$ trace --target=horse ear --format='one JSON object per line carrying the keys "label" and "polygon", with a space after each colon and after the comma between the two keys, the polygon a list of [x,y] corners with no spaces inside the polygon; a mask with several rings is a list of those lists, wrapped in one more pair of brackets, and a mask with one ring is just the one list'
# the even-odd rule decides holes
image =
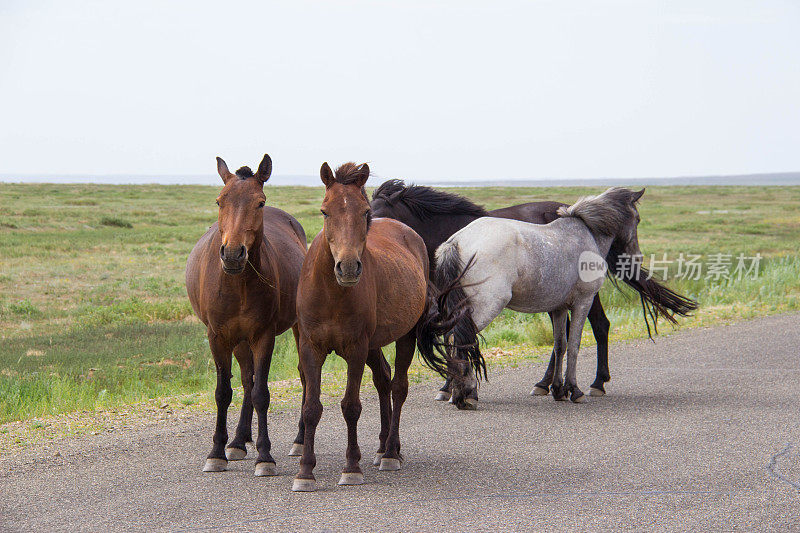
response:
{"label": "horse ear", "polygon": [[645,192],[645,188],[641,189],[643,190],[637,192],[633,192],[632,196],[631,198],[633,203],[638,202]]}
{"label": "horse ear", "polygon": [[263,183],[264,183],[270,178],[272,170],[272,160],[268,154],[264,154],[264,156],[261,162],[255,175],[256,178]]}
{"label": "horse ear", "polygon": [[227,165],[223,159],[219,157],[216,157],[217,165],[217,169],[220,176],[223,181],[223,183],[227,183],[231,176]]}
{"label": "horse ear", "polygon": [[367,163],[363,163],[360,167],[359,172],[359,177],[353,182],[359,187],[364,187],[370,175],[370,171],[369,167]]}
{"label": "horse ear", "polygon": [[335,177],[333,172],[327,162],[324,162],[321,167],[320,172],[320,176],[322,181],[327,188],[331,186],[335,183]]}

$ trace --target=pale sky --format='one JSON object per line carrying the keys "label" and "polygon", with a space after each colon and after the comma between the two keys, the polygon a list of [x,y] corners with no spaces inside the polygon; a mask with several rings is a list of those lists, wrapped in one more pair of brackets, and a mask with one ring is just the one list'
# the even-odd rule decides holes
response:
{"label": "pale sky", "polygon": [[199,1],[1,1],[0,11],[0,174],[214,174],[217,154],[232,166],[257,165],[264,151],[273,157],[275,174],[317,174],[321,162],[368,161],[379,176],[411,179],[527,179],[672,176],[800,171],[800,1],[782,1],[466,1],[209,2]]}

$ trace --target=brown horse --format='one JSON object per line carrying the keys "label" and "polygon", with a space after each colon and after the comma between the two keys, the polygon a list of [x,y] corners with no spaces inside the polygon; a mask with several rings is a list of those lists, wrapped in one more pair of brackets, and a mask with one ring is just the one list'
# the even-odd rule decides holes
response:
{"label": "brown horse", "polygon": [[[314,449],[315,432],[322,413],[320,398],[321,368],[328,354],[333,351],[347,361],[347,385],[341,408],[347,424],[348,444],[346,452],[346,466],[339,481],[340,485],[362,484],[365,480],[359,464],[361,455],[357,439],[357,424],[361,411],[359,392],[365,364],[370,365],[380,401],[381,427],[378,452],[374,462],[382,470],[399,470],[401,461],[399,435],[400,413],[408,391],[408,370],[414,354],[416,337],[415,327],[427,308],[427,284],[428,258],[423,240],[406,225],[391,219],[371,219],[370,205],[363,186],[369,175],[369,166],[347,163],[338,168],[335,175],[326,162],[321,169],[321,178],[326,187],[322,208],[324,227],[312,243],[303,266],[298,293],[298,322],[300,326],[299,356],[305,387],[301,426],[293,450],[302,451],[300,470],[293,484],[293,491],[314,491],[316,487],[313,469],[316,464]],[[395,340],[396,344],[395,377],[391,379],[390,369],[380,349]]]}
{"label": "brown horse", "polygon": [[[252,441],[251,426],[254,407],[258,418],[256,476],[276,475],[267,428],[267,412],[269,404],[268,373],[276,336],[292,326],[296,341],[299,335],[296,323],[296,294],[300,271],[306,250],[305,231],[294,218],[279,209],[265,206],[264,184],[271,174],[271,159],[265,155],[256,173],[243,166],[233,175],[223,160],[217,157],[218,172],[225,184],[217,200],[219,207],[218,220],[196,244],[189,257],[186,270],[187,291],[194,311],[207,328],[209,344],[217,370],[216,400],[217,416],[212,448],[202,471],[213,472],[227,470],[227,460],[241,460],[246,456],[246,442]],[[232,351],[240,366],[244,399],[235,437],[227,448],[227,410],[232,399],[231,378]]]}

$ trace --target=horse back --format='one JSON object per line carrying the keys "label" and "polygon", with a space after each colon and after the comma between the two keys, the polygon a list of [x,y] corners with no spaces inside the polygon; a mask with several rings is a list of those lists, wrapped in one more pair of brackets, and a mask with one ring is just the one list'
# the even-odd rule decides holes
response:
{"label": "horse back", "polygon": [[569,205],[560,202],[550,201],[541,201],[539,202],[532,202],[489,211],[489,216],[497,218],[501,218],[512,219],[535,224],[548,224],[559,218],[557,212],[558,208]]}

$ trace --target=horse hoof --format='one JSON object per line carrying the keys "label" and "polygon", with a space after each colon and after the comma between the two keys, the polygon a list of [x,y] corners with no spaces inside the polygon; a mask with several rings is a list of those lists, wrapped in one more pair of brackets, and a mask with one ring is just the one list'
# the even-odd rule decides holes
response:
{"label": "horse hoof", "polygon": [[586,397],[585,395],[581,393],[581,395],[576,397],[572,397],[571,400],[574,403],[585,403],[586,401]]}
{"label": "horse hoof", "polygon": [[246,449],[242,449],[234,447],[226,447],[226,456],[228,461],[235,461],[242,460],[246,458],[247,453]]}
{"label": "horse hoof", "polygon": [[530,394],[533,396],[545,396],[549,394],[549,390],[546,388],[536,385]]}
{"label": "horse hoof", "polygon": [[291,448],[288,454],[288,456],[292,456],[294,457],[303,455],[304,448],[304,444],[293,443]]}
{"label": "horse hoof", "polygon": [[478,400],[474,398],[465,398],[464,403],[464,405],[459,408],[466,410],[477,410],[478,402]]}
{"label": "horse hoof", "polygon": [[381,471],[396,471],[400,470],[401,464],[400,459],[392,458],[387,458],[383,457],[380,462],[379,469]]}
{"label": "horse hoof", "polygon": [[227,460],[219,458],[208,458],[205,463],[203,468],[203,472],[221,472],[227,470]]}
{"label": "horse hoof", "polygon": [[310,479],[294,478],[292,486],[292,491],[297,492],[312,492],[316,491],[316,483],[314,479]]}
{"label": "horse hoof", "polygon": [[384,454],[382,453],[376,453],[372,463],[373,466],[380,466],[381,462],[382,459]]}
{"label": "horse hoof", "polygon": [[604,390],[595,388],[591,388],[590,391],[590,395],[596,397],[601,397],[605,395],[606,393]]}
{"label": "horse hoof", "polygon": [[359,472],[343,472],[337,485],[359,485],[364,484],[364,477],[363,473]]}
{"label": "horse hoof", "polygon": [[255,477],[276,476],[277,474],[276,464],[273,462],[257,462],[256,465],[254,475]]}
{"label": "horse hoof", "polygon": [[435,398],[435,401],[449,401],[451,397],[450,393],[446,391],[438,391],[438,392]]}

